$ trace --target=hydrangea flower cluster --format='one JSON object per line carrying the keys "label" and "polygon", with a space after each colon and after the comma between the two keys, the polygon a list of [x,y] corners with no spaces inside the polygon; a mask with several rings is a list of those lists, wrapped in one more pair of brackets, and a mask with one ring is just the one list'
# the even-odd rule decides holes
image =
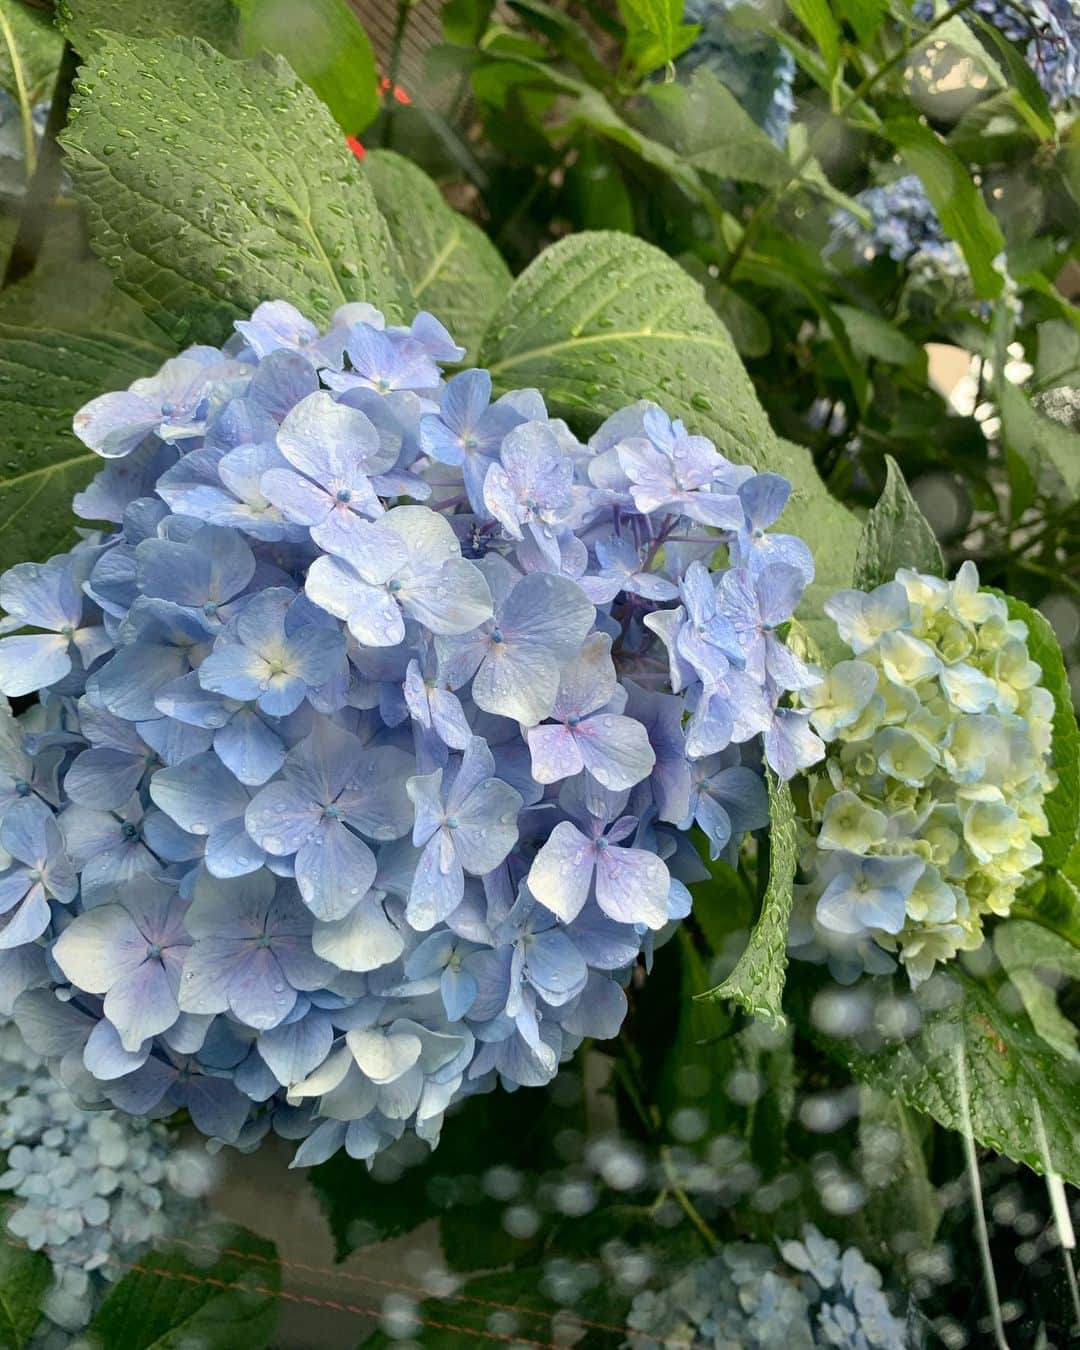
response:
{"label": "hydrangea flower cluster", "polygon": [[[740,0],[685,0],[684,23],[701,25],[702,31],[677,63],[680,72],[689,73],[700,67],[708,69],[725,85],[755,122],[781,147],[785,145],[794,109],[795,60],[790,51],[770,36],[734,19],[731,12],[740,5]],[[743,8],[761,7],[743,3]]]}
{"label": "hydrangea flower cluster", "polygon": [[839,591],[824,606],[854,657],[834,664],[822,685],[801,695],[815,729],[830,744],[827,759],[809,778],[809,832],[800,862],[810,879],[790,934],[796,952],[819,959],[828,952],[835,976],[850,981],[865,967],[879,972],[892,966],[883,949],[898,953],[914,985],[927,978],[937,962],[980,945],[984,915],[1007,915],[1017,890],[1042,857],[1037,839],[1049,832],[1043,802],[1055,782],[1050,765],[1053,697],[1041,684],[1041,669],[1029,656],[1026,624],[1010,618],[1003,598],[980,590],[976,565],[966,561],[952,582],[906,570],[871,592]]}
{"label": "hydrangea flower cluster", "polygon": [[195,1198],[207,1192],[213,1179],[206,1156],[178,1149],[165,1125],[132,1119],[119,1113],[81,1110],[67,1088],[51,1076],[43,1058],[30,1049],[12,1022],[0,1023],[0,1080],[5,1106],[0,1123],[0,1152],[7,1153],[0,1189],[9,1195],[5,1202],[6,1229],[14,1239],[49,1255],[54,1277],[41,1308],[46,1319],[31,1343],[36,1347],[70,1345],[70,1334],[84,1328],[109,1283],[119,1278],[145,1248],[180,1230],[193,1217]]}
{"label": "hydrangea flower cluster", "polygon": [[[1080,7],[1075,0],[1033,0],[1021,7],[998,0],[974,0],[971,10],[996,29],[1007,39],[1020,47],[1052,106],[1059,107],[1080,93]],[[913,9],[916,17],[929,22],[934,16],[933,0],[918,0]]]}
{"label": "hydrangea flower cluster", "polygon": [[624,1343],[638,1350],[663,1350],[702,1345],[725,1350],[770,1350],[780,1344],[795,1350],[824,1346],[845,1350],[906,1350],[909,1340],[904,1322],[892,1314],[879,1271],[853,1246],[842,1250],[812,1225],[805,1226],[802,1240],[781,1243],[779,1256],[763,1244],[734,1243],[724,1246],[715,1257],[691,1264],[668,1288],[636,1295],[627,1322],[634,1335]]}
{"label": "hydrangea flower cluster", "polygon": [[962,256],[954,242],[946,238],[936,213],[919,178],[914,175],[905,175],[888,183],[860,191],[854,199],[870,216],[868,226],[843,208],[834,212],[831,218],[833,233],[830,249],[847,244],[859,258],[868,262],[880,257],[888,257],[898,262],[906,262],[910,268],[959,278],[967,275]]}
{"label": "hydrangea flower cluster", "polygon": [[[627,970],[691,904],[686,885],[706,873],[683,831],[698,823],[716,857],[769,818],[760,758],[787,778],[824,755],[807,713],[780,704],[818,678],[777,637],[814,572],[806,544],[771,529],[789,496],[786,480],[733,464],[654,405],[640,402],[610,417],[584,446],[531,389],[493,397],[488,371],[440,372],[464,353],[430,314],[394,329],[366,304],[345,307],[324,334],[284,301],[262,304],[221,350],[195,346],[125,392],[103,394],[75,416],[76,433],[109,463],[75,502],[80,516],[117,525],[43,565],[19,564],[0,578],[6,637],[0,640],[0,690],[40,696],[29,722],[6,721],[0,741],[0,843],[11,861],[0,877],[0,992],[17,1017],[54,1018],[99,1096],[130,1112],[164,1116],[183,1106],[206,1135],[250,1147],[270,1128],[304,1141],[297,1160],[316,1163],[340,1148],[366,1160],[409,1127],[434,1144],[447,1105],[470,1092],[548,1082],[584,1036],[612,1037],[624,1016]],[[730,566],[711,574],[706,564],[725,545]]]}

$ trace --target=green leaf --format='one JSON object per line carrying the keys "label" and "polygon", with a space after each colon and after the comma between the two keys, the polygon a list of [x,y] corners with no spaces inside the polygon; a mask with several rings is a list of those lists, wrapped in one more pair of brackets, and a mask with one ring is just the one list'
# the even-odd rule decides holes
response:
{"label": "green leaf", "polygon": [[753,359],[767,355],[773,343],[768,319],[762,312],[731,287],[715,282],[705,287],[708,298],[730,333],[737,350],[742,357]]}
{"label": "green leaf", "polygon": [[1073,501],[1080,497],[1080,434],[1039,412],[1020,388],[1007,379],[1000,379],[996,389],[1001,419],[1001,438],[1008,452],[1019,458],[1036,484],[1041,485],[1046,495],[1067,494],[1067,500]]}
{"label": "green leaf", "polygon": [[671,61],[688,47],[700,30],[697,25],[682,24],[683,0],[616,0],[628,30],[628,49],[640,73],[646,73]]}
{"label": "green leaf", "polygon": [[1044,868],[1052,869],[1064,866],[1076,844],[1080,825],[1080,738],[1068,675],[1058,641],[1052,627],[1042,614],[1015,597],[1005,594],[1009,618],[1022,620],[1027,626],[1029,654],[1042,670],[1042,683],[1053,695],[1055,707],[1053,722],[1052,762],[1058,783],[1045,799],[1045,810],[1050,829],[1049,835],[1037,840],[1042,850]]}
{"label": "green leaf", "polygon": [[848,305],[838,304],[833,307],[841,320],[855,352],[865,358],[871,358],[892,365],[905,367],[919,360],[924,351],[913,342],[893,323],[876,313]]}
{"label": "green leaf", "polygon": [[0,295],[0,570],[22,561],[42,561],[75,541],[71,499],[105,463],[76,439],[71,429],[73,413],[90,399],[151,373],[176,350],[127,297],[115,289],[105,268],[90,262],[38,272]]}
{"label": "green leaf", "polygon": [[[510,1094],[501,1091],[471,1097],[448,1113],[438,1148],[403,1171],[395,1167],[385,1172],[378,1160],[372,1169],[341,1151],[309,1172],[310,1180],[331,1230],[339,1259],[364,1246],[412,1231],[421,1224],[437,1221],[442,1230],[443,1248],[453,1268],[461,1270],[490,1268],[520,1259],[532,1249],[531,1240],[511,1238],[500,1224],[504,1205],[484,1191],[479,1175],[496,1165],[538,1173],[561,1164],[557,1143],[560,1131],[582,1128],[585,1108],[563,1079],[559,1089],[542,1088]],[[566,1067],[565,1075],[580,1073],[580,1066]]]}
{"label": "green leaf", "polygon": [[611,84],[611,73],[599,55],[586,28],[574,18],[544,0],[508,0],[509,7],[546,38],[556,52],[575,65],[588,80],[598,87],[605,87]]}
{"label": "green leaf", "polygon": [[617,160],[597,137],[589,137],[584,141],[574,161],[567,169],[564,184],[564,195],[569,213],[577,229],[612,229],[633,233],[635,229],[634,199]]}
{"label": "green leaf", "polygon": [[766,355],[771,346],[772,338],[769,322],[764,313],[746,299],[740,292],[710,276],[705,263],[695,254],[689,253],[679,256],[680,265],[700,284],[709,303],[720,316],[731,336],[736,349],[742,357],[756,358]]}
{"label": "green leaf", "polygon": [[513,277],[490,239],[472,222],[448,206],[437,186],[422,170],[394,152],[377,150],[368,153],[363,163],[377,203],[399,248],[416,307],[434,313],[472,356],[475,352],[492,316],[510,288]]}
{"label": "green leaf", "polygon": [[730,459],[784,475],[793,483],[793,494],[781,519],[781,528],[803,535],[814,551],[819,585],[826,591],[849,585],[859,529],[855,516],[827,493],[807,448],[775,438],[726,330],[699,287],[678,264],[650,245],[620,233],[586,232],[559,242],[542,253],[515,281],[481,345],[481,363],[489,367],[501,389],[534,385],[542,390],[553,415],[565,417],[584,432],[594,429],[601,419],[637,399],[651,399],[685,421],[692,432],[707,435]]}
{"label": "green leaf", "polygon": [[118,282],[175,341],[222,342],[232,322],[269,297],[289,300],[316,321],[326,323],[336,307],[346,301],[367,300],[396,320],[402,318],[408,283],[364,173],[326,109],[281,60],[252,63],[232,62],[200,41],[109,40],[82,74],[65,140],[70,170],[85,204],[94,247],[115,272]]}
{"label": "green leaf", "polygon": [[1080,982],[1080,951],[1062,938],[1035,923],[1014,919],[996,926],[994,933],[995,953],[1016,989],[1036,1030],[1064,1058],[1080,1066],[1080,1048],[1077,1041],[1077,1028],[1059,1009],[1054,987],[1069,979]]}
{"label": "green leaf", "polygon": [[1042,141],[1053,140],[1056,134],[1054,116],[1044,91],[1031,65],[1021,50],[975,10],[971,10],[964,16],[996,51],[1002,65],[1007,72],[1012,100],[1019,113]]}
{"label": "green leaf", "polygon": [[[726,1091],[728,1076],[736,1066],[737,1052],[732,1019],[727,1008],[702,996],[709,990],[710,978],[708,967],[687,929],[681,927],[678,933],[678,1011],[676,1025],[650,1096],[655,1102],[661,1128],[669,1135],[680,1110],[690,1105],[705,1114],[707,1123],[702,1134],[710,1138],[737,1130],[742,1114]],[[686,1084],[708,1084],[708,1091],[689,1095]]]}
{"label": "green leaf", "polygon": [[993,263],[1006,246],[1001,229],[965,165],[940,136],[928,126],[913,119],[897,118],[884,123],[884,133],[900,151],[912,172],[918,175],[947,235],[958,243],[965,257],[976,294],[981,298],[996,298],[1001,292],[1004,279]]}
{"label": "green leaf", "polygon": [[764,286],[793,291],[804,298],[822,319],[836,359],[848,380],[859,409],[864,410],[868,403],[870,388],[864,365],[855,351],[841,316],[831,302],[831,286],[812,269],[804,265],[806,251],[798,243],[775,234],[758,245],[755,256],[744,259],[740,266],[740,276]]}
{"label": "green leaf", "polygon": [[0,1347],[4,1350],[21,1350],[28,1345],[42,1315],[42,1301],[53,1280],[51,1261],[44,1252],[34,1252],[12,1240],[2,1239],[0,1243]]}
{"label": "green leaf", "polygon": [[662,123],[661,138],[696,168],[717,178],[755,183],[767,187],[784,185],[791,179],[791,166],[786,156],[751,118],[724,84],[708,69],[699,66],[688,83],[654,84],[644,94],[660,116]]}
{"label": "green leaf", "polygon": [[48,97],[56,77],[64,41],[52,23],[48,13],[15,0],[0,0],[0,9],[7,31],[0,32],[0,87],[19,102],[20,96],[20,83],[30,106]]}
{"label": "green leaf", "polygon": [[444,36],[448,42],[468,47],[478,45],[486,29],[494,7],[494,0],[445,0],[441,15]]}
{"label": "green leaf", "polygon": [[863,47],[871,43],[885,19],[888,7],[882,0],[836,0],[837,13],[850,23]]}
{"label": "green leaf", "polygon": [[877,1240],[879,1256],[896,1249],[892,1244],[911,1235],[917,1240],[919,1250],[927,1250],[932,1244],[943,1213],[943,1204],[929,1176],[923,1136],[927,1133],[926,1123],[901,1101],[863,1084],[859,1097],[859,1140],[862,1157],[861,1176],[868,1195],[861,1216]]}
{"label": "green leaf", "polygon": [[860,589],[869,590],[893,579],[898,568],[907,567],[940,577],[944,575],[944,559],[936,536],[911,494],[901,470],[892,457],[886,454],[886,482],[880,498],[868,516],[859,542],[853,582]]}
{"label": "green leaf", "polygon": [[1076,324],[1064,318],[1054,318],[1037,324],[1037,352],[1033,384],[1041,392],[1064,385],[1080,383],[1080,332]]}
{"label": "green leaf", "polygon": [[[194,1245],[153,1250],[113,1287],[91,1322],[87,1332],[90,1341],[112,1350],[182,1350],[197,1345],[200,1350],[260,1350],[270,1344],[277,1316],[280,1269],[272,1243],[244,1229],[223,1225],[217,1228],[199,1230]],[[213,1263],[197,1258],[203,1252],[217,1256]]]}
{"label": "green leaf", "polygon": [[972,1130],[980,1143],[1040,1171],[1044,1168],[1034,1121],[1033,1103],[1039,1104],[1053,1165],[1073,1184],[1080,1183],[1080,1136],[1075,1129],[1080,1107],[1080,1068],[1067,1063],[1037,1032],[1026,1012],[1008,1010],[992,989],[970,976],[955,962],[915,995],[923,1019],[917,1032],[906,1039],[887,1041],[873,1053],[846,1042],[840,1052],[855,1075],[932,1117],[950,1130],[964,1128],[957,1055],[962,1055],[969,1089]]}
{"label": "green leaf", "polygon": [[61,0],[58,11],[59,21],[65,35],[79,54],[87,58],[100,47],[104,33],[112,32],[126,36],[163,39],[171,36],[200,37],[227,54],[235,54],[237,49],[238,14],[231,0]]}
{"label": "green leaf", "polygon": [[786,0],[787,7],[814,39],[830,73],[836,72],[839,62],[841,35],[840,28],[829,6],[828,0]]}
{"label": "green leaf", "polygon": [[1062,865],[1046,871],[1019,895],[1010,909],[1010,917],[1034,923],[1069,943],[1075,948],[1080,949],[1080,843],[1077,843]]}
{"label": "green leaf", "polygon": [[379,107],[378,80],[375,58],[369,38],[347,0],[237,0],[242,14],[241,42],[244,55],[252,56],[263,50],[284,57],[303,81],[322,99],[346,134],[360,134],[375,117]]}
{"label": "green leaf", "polygon": [[797,833],[795,809],[790,789],[767,770],[770,810],[770,848],[769,877],[759,916],[746,947],[731,974],[719,985],[699,997],[710,1000],[722,999],[735,1001],[753,1015],[779,1029],[786,1024],[782,1003],[787,961],[787,932],[792,903],[797,853]]}

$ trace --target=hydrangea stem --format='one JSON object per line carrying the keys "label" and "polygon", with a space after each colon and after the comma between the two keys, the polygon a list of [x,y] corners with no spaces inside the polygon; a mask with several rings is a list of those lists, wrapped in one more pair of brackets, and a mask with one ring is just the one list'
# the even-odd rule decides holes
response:
{"label": "hydrangea stem", "polygon": [[[3,276],[2,286],[6,288],[28,275],[36,265],[60,177],[60,160],[57,139],[67,120],[72,86],[78,66],[78,57],[70,43],[65,43],[58,71],[40,153],[36,161],[28,153],[27,166],[34,165],[16,234]],[[27,120],[24,116],[24,128],[29,125],[32,139],[32,126]],[[0,9],[0,21],[6,28],[6,22]]]}
{"label": "hydrangea stem", "polygon": [[25,170],[28,181],[33,177],[36,165],[36,153],[33,124],[33,113],[21,58],[15,36],[3,6],[0,4],[0,32],[7,48],[17,92],[24,149]]}
{"label": "hydrangea stem", "polygon": [[984,1281],[996,1345],[1002,1350],[1010,1350],[1006,1336],[994,1269],[984,1208],[980,1177],[971,1118],[967,1066],[962,1046],[958,1044],[954,1049],[954,1053],[961,1117],[961,1131],[970,1183],[976,1232],[983,1268]]}

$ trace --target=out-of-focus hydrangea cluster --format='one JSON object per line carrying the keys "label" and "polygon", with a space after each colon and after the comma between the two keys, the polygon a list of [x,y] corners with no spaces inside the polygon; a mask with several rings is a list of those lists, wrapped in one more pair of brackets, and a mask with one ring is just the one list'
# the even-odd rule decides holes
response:
{"label": "out-of-focus hydrangea cluster", "polygon": [[845,245],[859,258],[868,262],[880,257],[907,263],[909,271],[924,277],[941,276],[963,281],[969,274],[957,245],[945,236],[939,220],[920,180],[914,175],[905,175],[888,183],[860,191],[853,200],[869,215],[869,223],[859,220],[850,211],[836,210],[831,219],[833,236],[829,246],[831,251]]}
{"label": "out-of-focus hydrangea cluster", "polygon": [[737,1243],[725,1245],[715,1257],[691,1264],[671,1285],[661,1291],[647,1290],[635,1297],[627,1322],[633,1334],[624,1344],[637,1350],[664,1350],[668,1347],[713,1346],[720,1350],[806,1350],[820,1345],[842,1350],[905,1350],[909,1343],[904,1321],[892,1314],[879,1271],[854,1247],[841,1248],[808,1224],[801,1240],[781,1243],[779,1254],[764,1245]]}
{"label": "out-of-focus hydrangea cluster", "polygon": [[[1002,0],[974,0],[971,10],[1021,49],[1053,107],[1059,107],[1080,94],[1080,7],[1075,0],[1033,0],[1021,6]],[[914,15],[924,21],[932,20],[935,12],[933,0],[916,0]]]}
{"label": "out-of-focus hydrangea cluster", "polygon": [[809,823],[800,863],[808,878],[789,936],[797,953],[817,960],[827,956],[835,977],[848,981],[865,969],[882,973],[893,965],[885,950],[898,953],[914,985],[927,978],[937,963],[981,944],[983,916],[1008,914],[1017,890],[1042,857],[1037,839],[1048,832],[1043,800],[1055,781],[1050,765],[1053,699],[1029,653],[1027,625],[1009,617],[1004,599],[980,590],[976,566],[966,561],[952,582],[901,568],[895,579],[867,594],[856,590],[838,592],[824,606],[854,657],[834,664],[822,685],[801,695],[815,729],[830,745],[826,761],[808,777]]}
{"label": "out-of-focus hydrangea cluster", "polygon": [[[430,314],[393,329],[368,305],[346,306],[323,334],[286,302],[262,304],[221,350],[195,346],[125,392],[102,395],[76,414],[76,433],[109,463],[75,502],[82,518],[117,525],[43,565],[20,564],[1,577],[0,691],[41,697],[24,721],[5,721],[0,749],[0,993],[17,1017],[53,1023],[67,1067],[79,1066],[80,1089],[134,1113],[165,1117],[183,1106],[206,1135],[252,1148],[269,1128],[304,1141],[297,1160],[316,1163],[340,1148],[367,1160],[410,1127],[433,1145],[448,1104],[473,1091],[547,1083],[584,1037],[612,1037],[622,1023],[628,970],[691,907],[687,884],[706,872],[685,831],[697,822],[717,857],[768,820],[761,757],[786,779],[825,753],[806,712],[781,703],[818,678],[778,637],[814,571],[803,541],[771,530],[790,492],[786,480],[734,464],[651,403],[623,408],[582,445],[532,389],[493,396],[487,371],[440,372],[464,353]],[[707,570],[722,546],[730,565]]]}
{"label": "out-of-focus hydrangea cluster", "polygon": [[746,11],[759,10],[765,7],[751,0],[685,0],[684,22],[701,26],[702,31],[677,63],[680,73],[687,74],[702,67],[713,73],[736,98],[741,106],[777,145],[785,146],[795,105],[793,91],[795,62],[790,50],[734,12],[741,8]]}
{"label": "out-of-focus hydrangea cluster", "polygon": [[38,1350],[70,1344],[70,1334],[85,1327],[109,1283],[121,1277],[143,1250],[189,1224],[195,1210],[194,1200],[209,1190],[213,1177],[206,1154],[178,1148],[164,1124],[133,1119],[119,1112],[81,1110],[66,1086],[52,1077],[43,1059],[28,1047],[13,1022],[0,1022],[0,1089],[5,1105],[0,1121],[0,1152],[7,1155],[0,1181],[7,1232],[16,1240],[48,1255],[53,1267],[53,1281],[42,1304],[45,1320],[31,1342]]}

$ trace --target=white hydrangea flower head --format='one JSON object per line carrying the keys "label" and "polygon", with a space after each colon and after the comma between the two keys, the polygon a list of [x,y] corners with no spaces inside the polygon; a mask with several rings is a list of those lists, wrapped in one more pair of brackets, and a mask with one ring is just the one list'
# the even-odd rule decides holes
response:
{"label": "white hydrangea flower head", "polygon": [[857,590],[839,591],[824,606],[854,658],[836,662],[817,687],[800,695],[816,732],[829,743],[827,758],[810,772],[807,827],[801,861],[807,877],[793,928],[794,949],[813,959],[828,959],[840,978],[851,978],[866,966],[867,939],[898,956],[914,985],[928,978],[936,964],[980,945],[985,915],[1007,916],[1017,892],[1043,857],[1039,841],[1048,831],[1044,800],[1056,783],[1050,760],[1054,701],[1029,653],[1027,625],[1010,617],[1004,599],[980,588],[976,566],[968,561],[951,582],[906,569],[868,594]]}

